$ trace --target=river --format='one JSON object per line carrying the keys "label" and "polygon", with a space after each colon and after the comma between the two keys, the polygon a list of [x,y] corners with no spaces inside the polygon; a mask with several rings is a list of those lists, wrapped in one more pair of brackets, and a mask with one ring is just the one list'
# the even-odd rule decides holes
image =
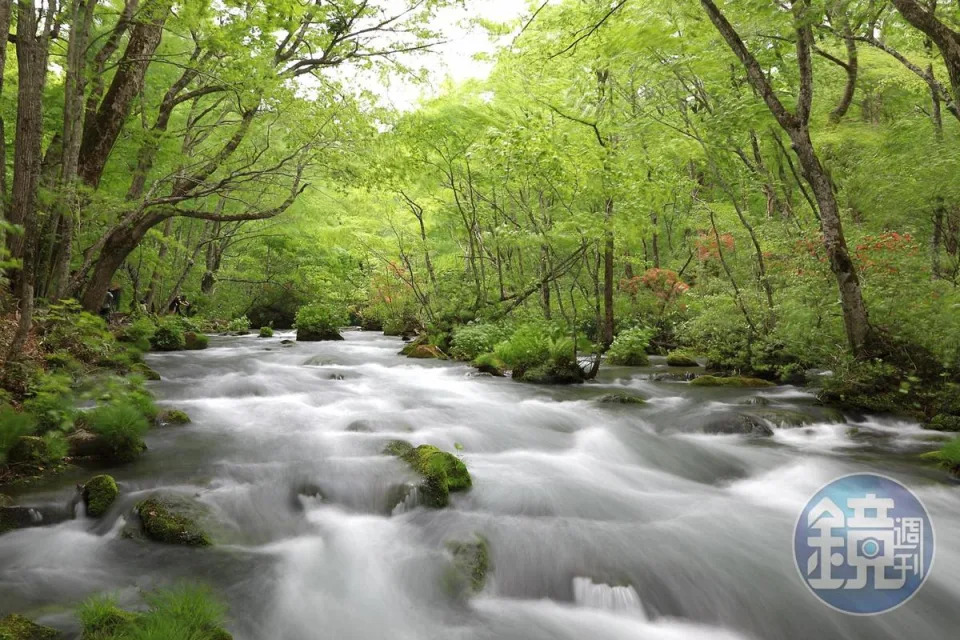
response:
{"label": "river", "polygon": [[[650,381],[650,374],[667,370],[658,358],[649,369],[604,368],[598,380],[576,388],[543,388],[477,375],[463,364],[408,360],[397,355],[401,341],[371,333],[347,332],[342,343],[280,343],[293,336],[213,338],[207,351],[149,355],[149,362],[164,378],[151,386],[163,405],[187,410],[193,424],[151,430],[147,453],[134,464],[107,470],[120,482],[121,497],[101,521],[77,518],[0,535],[0,616],[17,611],[78,637],[73,607],[91,594],[114,591],[122,604],[138,603],[138,591],[189,579],[208,582],[229,607],[228,628],[238,640],[384,639],[797,639],[930,640],[955,637],[960,626],[960,486],[911,455],[929,448],[929,435],[914,424],[884,418],[842,417],[816,406],[811,395],[790,386],[759,391],[699,388],[677,381]],[[892,475],[914,490],[927,507],[938,533],[935,567],[921,592],[905,606],[883,616],[855,617],[832,611],[808,592],[793,562],[792,527],[805,503],[820,487],[837,477],[862,470]],[[398,507],[395,487],[416,478],[402,462],[380,453],[388,441],[399,438],[459,453],[471,472],[474,486],[441,510]],[[197,550],[128,539],[121,534],[134,503],[160,489],[193,497],[207,509],[216,546]],[[491,567],[484,590],[471,598],[451,597],[442,579],[453,562],[445,544],[481,535],[488,541]],[[814,422],[802,427],[777,429],[771,438],[703,434],[701,426],[717,417],[756,408],[802,412]],[[21,504],[66,506],[92,469],[61,474],[14,496]],[[647,397],[646,405],[604,404],[596,399],[617,390]]]}

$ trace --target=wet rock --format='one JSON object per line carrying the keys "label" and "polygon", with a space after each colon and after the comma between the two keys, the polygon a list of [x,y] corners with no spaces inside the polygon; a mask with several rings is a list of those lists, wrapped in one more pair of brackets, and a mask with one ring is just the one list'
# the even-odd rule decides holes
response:
{"label": "wet rock", "polygon": [[294,344],[296,342],[293,340],[289,339],[285,339],[280,341],[281,346],[282,345],[289,346]]}
{"label": "wet rock", "polygon": [[132,372],[136,374],[142,375],[146,380],[157,381],[161,380],[160,374],[144,363],[137,363],[132,368]]}
{"label": "wet rock", "polygon": [[770,403],[770,399],[762,396],[755,396],[743,401],[741,404],[748,406],[768,406]]}
{"label": "wet rock", "polygon": [[12,614],[0,620],[0,640],[55,640],[63,637],[60,632],[54,629],[37,624],[22,616],[16,614]]}
{"label": "wet rock", "polygon": [[71,457],[83,458],[98,457],[106,457],[110,455],[111,450],[108,444],[98,435],[85,429],[78,429],[67,436],[68,454]]}
{"label": "wet rock", "polygon": [[0,506],[0,534],[16,529],[41,526],[60,523],[72,519],[73,515],[72,511],[63,506],[56,506],[50,505],[33,507],[23,506],[15,506],[11,504],[7,506]]}
{"label": "wet rock", "polygon": [[42,465],[48,463],[55,457],[49,449],[47,442],[42,437],[32,436],[21,436],[10,449],[7,455],[7,461],[12,464],[23,464]]}
{"label": "wet rock", "polygon": [[763,420],[754,416],[742,414],[736,414],[714,419],[703,426],[702,431],[707,434],[722,435],[748,435],[762,437],[773,436],[773,429]]}
{"label": "wet rock", "polygon": [[923,429],[952,432],[960,432],[960,416],[945,414],[938,414],[927,423],[923,425]]}
{"label": "wet rock", "polygon": [[697,378],[698,374],[691,372],[672,372],[668,373],[657,373],[651,374],[648,378],[649,380],[657,382],[688,382]]}
{"label": "wet rock", "polygon": [[99,475],[90,479],[82,488],[82,497],[85,504],[87,514],[92,517],[98,518],[105,514],[119,495],[119,491],[115,479],[109,475]]}
{"label": "wet rock", "polygon": [[490,567],[488,542],[483,537],[478,536],[472,541],[451,541],[446,544],[447,548],[453,557],[453,566],[446,576],[446,582],[449,590],[457,595],[469,591],[476,593],[483,590]]}
{"label": "wet rock", "polygon": [[336,381],[343,381],[345,378],[345,376],[341,374],[331,374],[328,378],[329,380]]}
{"label": "wet rock", "polygon": [[707,387],[751,388],[762,388],[776,386],[771,382],[763,379],[739,376],[722,377],[707,375],[696,377],[691,381],[691,385]]}
{"label": "wet rock", "polygon": [[371,433],[375,431],[368,420],[357,420],[350,423],[345,429],[345,431],[355,433]]}
{"label": "wet rock", "polygon": [[153,497],[136,504],[136,512],[140,516],[142,532],[147,538],[160,543],[185,545],[190,546],[210,546],[212,542],[208,534],[200,527],[192,516],[186,512],[195,506],[170,498],[159,498]]}
{"label": "wet rock", "polygon": [[432,359],[445,360],[449,358],[435,345],[423,344],[418,345],[410,344],[401,351],[401,354],[409,358],[420,359]]}
{"label": "wet rock", "polygon": [[460,459],[431,445],[423,445],[413,448],[409,443],[397,440],[388,444],[384,452],[399,457],[410,465],[412,469],[423,477],[423,481],[418,488],[424,505],[434,508],[441,508],[448,505],[450,492],[464,491],[472,487],[472,480],[466,467]]}
{"label": "wet rock", "polygon": [[773,424],[781,428],[790,428],[803,426],[815,423],[820,421],[814,416],[802,413],[802,412],[785,409],[770,409],[762,411],[751,412],[751,416]]}
{"label": "wet rock", "polygon": [[185,345],[185,349],[190,350],[202,350],[207,348],[209,344],[209,339],[207,335],[194,332],[186,332],[184,335]]}
{"label": "wet rock", "polygon": [[524,370],[513,370],[513,378],[520,381],[535,384],[562,385],[582,384],[586,379],[586,375],[583,370],[577,363],[571,362],[558,363],[552,362]]}
{"label": "wet rock", "polygon": [[157,423],[163,426],[189,424],[191,420],[188,414],[181,410],[169,409],[160,412],[156,420]]}
{"label": "wet rock", "polygon": [[338,331],[333,329],[312,329],[305,327],[297,328],[296,341],[301,342],[339,341],[345,340]]}
{"label": "wet rock", "polygon": [[597,401],[601,403],[608,404],[637,405],[641,405],[646,403],[646,401],[643,397],[622,393],[611,393],[599,397]]}
{"label": "wet rock", "polygon": [[667,355],[666,362],[668,366],[675,367],[696,367],[700,365],[692,356],[682,351],[673,351]]}
{"label": "wet rock", "polygon": [[322,502],[325,498],[322,489],[316,484],[307,482],[296,485],[291,488],[290,501],[291,508],[295,511],[304,511],[304,506],[303,498],[318,502]]}

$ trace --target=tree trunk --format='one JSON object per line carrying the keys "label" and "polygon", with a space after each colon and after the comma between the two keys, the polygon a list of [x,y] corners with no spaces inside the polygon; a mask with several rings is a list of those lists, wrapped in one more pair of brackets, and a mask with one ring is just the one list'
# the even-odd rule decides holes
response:
{"label": "tree trunk", "polygon": [[953,102],[960,107],[960,32],[954,31],[938,18],[934,11],[929,10],[916,0],[891,0],[906,21],[925,34],[937,47],[940,51],[949,76],[954,96]]}
{"label": "tree trunk", "polygon": [[51,1],[46,7],[47,11],[41,33],[37,34],[38,22],[37,11],[33,0],[20,0],[18,7],[18,29],[16,46],[18,65],[17,125],[14,155],[14,174],[10,215],[11,222],[22,225],[23,233],[19,236],[12,236],[11,251],[14,256],[22,259],[18,291],[20,318],[17,330],[10,344],[5,360],[9,361],[19,357],[31,329],[34,304],[34,288],[36,240],[38,223],[36,209],[42,158],[42,102],[46,76],[49,39],[57,4]]}
{"label": "tree trunk", "polygon": [[148,312],[154,311],[153,306],[154,299],[159,286],[160,274],[165,263],[169,245],[169,240],[172,230],[173,218],[168,218],[164,223],[161,242],[158,252],[157,259],[157,263],[154,268],[148,288],[143,300],[143,302]]}
{"label": "tree trunk", "polygon": [[605,204],[605,224],[604,259],[603,294],[604,317],[602,328],[602,340],[603,346],[608,348],[613,342],[615,324],[614,309],[614,260],[615,240],[612,225],[612,220],[614,208],[614,202],[612,198],[607,198]]}
{"label": "tree trunk", "polygon": [[126,121],[134,99],[143,89],[145,74],[160,43],[165,21],[170,12],[170,0],[155,0],[142,8],[137,15],[123,57],[120,61],[112,82],[95,115],[86,121],[81,144],[79,174],[85,183],[94,187],[98,185],[110,154]]}

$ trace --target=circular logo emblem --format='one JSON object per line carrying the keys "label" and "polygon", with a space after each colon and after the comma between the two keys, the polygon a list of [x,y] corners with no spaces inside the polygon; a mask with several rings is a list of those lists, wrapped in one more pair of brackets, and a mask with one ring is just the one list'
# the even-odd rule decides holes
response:
{"label": "circular logo emblem", "polygon": [[872,615],[887,612],[907,602],[921,587],[929,574],[934,558],[934,530],[926,510],[918,498],[902,484],[887,477],[871,474],[854,474],[837,479],[819,490],[810,500],[799,516],[794,533],[794,553],[798,571],[811,591],[828,606],[843,612],[856,615]]}

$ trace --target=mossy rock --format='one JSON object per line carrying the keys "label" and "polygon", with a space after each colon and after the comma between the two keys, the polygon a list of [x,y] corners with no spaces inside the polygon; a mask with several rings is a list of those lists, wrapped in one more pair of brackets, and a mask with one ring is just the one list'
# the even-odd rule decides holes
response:
{"label": "mossy rock", "polygon": [[675,367],[696,367],[700,365],[692,356],[682,351],[673,351],[667,355],[666,362],[668,366]]}
{"label": "mossy rock", "polygon": [[434,345],[424,344],[426,345],[417,345],[410,349],[405,348],[402,353],[408,358],[421,359],[432,359],[445,360],[449,358],[440,350],[440,348]]}
{"label": "mossy rock", "polygon": [[408,443],[399,440],[389,443],[384,452],[399,457],[410,465],[412,469],[424,478],[419,489],[425,505],[434,508],[441,508],[448,505],[450,492],[464,491],[472,487],[472,480],[466,467],[460,459],[431,445],[424,445],[414,448]]}
{"label": "mossy rock", "polygon": [[489,547],[485,538],[478,536],[473,541],[452,541],[447,543],[447,548],[453,556],[453,566],[447,577],[447,583],[450,590],[457,594],[469,591],[477,593],[483,590],[490,568]]}
{"label": "mossy rock", "polygon": [[89,516],[98,518],[105,514],[119,495],[119,491],[115,479],[109,475],[99,475],[92,478],[83,486],[82,495]]}
{"label": "mossy rock", "polygon": [[136,374],[141,375],[147,380],[156,381],[162,380],[160,374],[144,363],[137,363],[132,367],[131,371]]}
{"label": "mossy rock", "polygon": [[268,338],[273,337],[274,333],[273,328],[265,326],[260,328],[258,334],[260,338]]}
{"label": "mossy rock", "polygon": [[814,416],[787,409],[770,409],[751,412],[752,416],[772,423],[782,428],[790,428],[804,426],[820,421]]}
{"label": "mossy rock", "polygon": [[44,465],[56,461],[54,456],[50,450],[47,443],[43,438],[35,436],[21,436],[9,450],[7,456],[8,463],[18,464]]}
{"label": "mossy rock", "polygon": [[25,507],[11,506],[0,505],[0,535],[8,532],[14,530],[35,525],[34,516],[30,509]]}
{"label": "mossy rock", "polygon": [[63,637],[57,630],[37,624],[22,616],[16,614],[12,614],[0,620],[0,640],[55,640]]}
{"label": "mossy rock", "polygon": [[645,399],[641,397],[624,393],[612,393],[601,396],[596,400],[600,403],[607,404],[636,405],[641,405],[646,403]]}
{"label": "mossy rock", "polygon": [[775,384],[769,381],[757,378],[739,376],[723,377],[708,375],[695,378],[689,383],[694,386],[711,387],[746,388],[763,388],[775,386]]}
{"label": "mossy rock", "polygon": [[202,530],[195,520],[184,513],[183,505],[161,498],[150,498],[137,504],[136,510],[141,520],[142,530],[146,537],[159,543],[193,546],[210,546],[212,542],[208,534]]}
{"label": "mossy rock", "polygon": [[156,419],[157,423],[164,425],[180,425],[189,424],[191,420],[188,414],[182,410],[170,409],[160,412]]}
{"label": "mossy rock", "polygon": [[190,350],[201,350],[206,349],[209,345],[209,339],[207,335],[201,333],[191,332],[186,332],[184,335],[185,349]]}
{"label": "mossy rock", "polygon": [[607,360],[610,365],[636,367],[648,366],[650,363],[649,357],[646,353],[638,352],[628,353],[628,354],[608,356]]}
{"label": "mossy rock", "polygon": [[473,366],[480,372],[496,377],[505,377],[509,368],[502,360],[491,353],[479,355],[474,361]]}
{"label": "mossy rock", "polygon": [[76,458],[109,458],[112,454],[112,450],[109,444],[100,436],[86,429],[80,428],[71,433],[67,436],[68,452],[68,456]]}
{"label": "mossy rock", "polygon": [[939,414],[924,425],[924,429],[951,432],[960,432],[960,416],[944,414]]}
{"label": "mossy rock", "polygon": [[303,327],[297,328],[296,339],[299,342],[343,341],[344,339],[340,333],[334,329],[326,329],[316,330]]}
{"label": "mossy rock", "polygon": [[513,378],[520,381],[529,383],[551,385],[565,385],[580,384],[586,381],[586,375],[581,367],[575,363],[549,363],[523,370],[514,370]]}
{"label": "mossy rock", "polygon": [[741,414],[725,416],[715,419],[703,426],[702,431],[707,434],[718,435],[744,435],[764,437],[773,436],[773,430],[764,420],[755,416]]}

